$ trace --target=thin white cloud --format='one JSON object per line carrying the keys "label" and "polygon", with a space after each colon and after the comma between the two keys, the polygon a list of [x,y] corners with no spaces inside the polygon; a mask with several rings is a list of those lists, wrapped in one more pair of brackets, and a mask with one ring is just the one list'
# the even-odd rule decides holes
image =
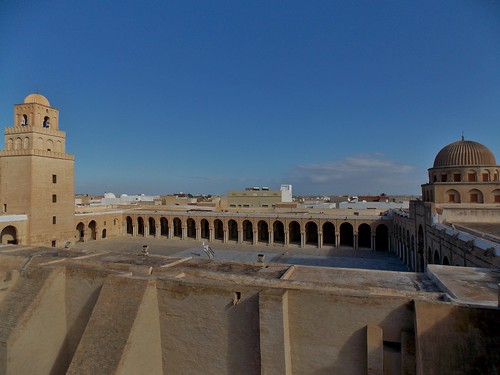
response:
{"label": "thin white cloud", "polygon": [[379,194],[383,192],[387,194],[418,194],[422,180],[421,172],[417,177],[415,166],[402,164],[396,161],[387,159],[380,153],[373,154],[362,154],[350,156],[341,160],[319,163],[298,165],[289,177],[294,186],[294,191],[300,194]]}

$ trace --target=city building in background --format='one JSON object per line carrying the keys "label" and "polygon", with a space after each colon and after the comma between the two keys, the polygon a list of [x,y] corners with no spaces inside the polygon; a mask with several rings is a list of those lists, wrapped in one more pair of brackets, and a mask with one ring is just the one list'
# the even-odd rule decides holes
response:
{"label": "city building in background", "polygon": [[[65,152],[65,134],[59,130],[58,112],[43,95],[33,94],[14,107],[14,126],[5,128],[5,149],[0,152],[0,243],[0,323],[0,374],[168,374],[187,373],[210,374],[303,374],[310,373],[363,374],[493,374],[500,366],[499,286],[500,250],[500,169],[492,152],[484,145],[463,139],[442,148],[429,171],[429,182],[422,186],[422,199],[411,200],[408,207],[383,196],[347,198],[346,207],[334,199],[293,202],[291,185],[281,185],[280,190],[257,188],[228,192],[227,200],[184,196],[130,196],[107,193],[102,197],[79,196],[75,207],[73,155]],[[261,253],[253,263],[213,259],[216,244],[283,247],[282,257],[304,250],[328,249],[332,253],[396,253],[409,272],[341,268],[265,262]],[[149,254],[147,239],[188,241],[211,250],[212,258],[204,259],[195,256],[171,257]],[[73,246],[76,242],[103,241],[112,238],[141,238],[146,244],[137,254],[116,251],[88,253]]]}

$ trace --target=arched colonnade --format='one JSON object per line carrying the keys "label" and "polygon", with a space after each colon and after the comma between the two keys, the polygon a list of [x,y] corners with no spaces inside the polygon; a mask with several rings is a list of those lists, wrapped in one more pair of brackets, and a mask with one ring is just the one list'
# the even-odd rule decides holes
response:
{"label": "arched colonnade", "polygon": [[111,234],[114,236],[121,234],[121,228],[122,224],[119,217],[107,217],[103,219],[95,218],[90,217],[85,219],[79,218],[78,223],[75,228],[75,242],[85,242],[91,240],[105,239]]}
{"label": "arched colonnade", "polygon": [[282,245],[286,246],[295,245],[302,247],[309,245],[321,248],[324,246],[345,247],[388,251],[390,244],[390,222],[381,218],[365,219],[336,218],[292,217],[279,215],[267,216],[262,215],[256,216],[232,214],[224,215],[173,214],[167,215],[145,213],[125,213],[123,233],[134,236],[177,238],[211,242],[215,241],[253,244]]}

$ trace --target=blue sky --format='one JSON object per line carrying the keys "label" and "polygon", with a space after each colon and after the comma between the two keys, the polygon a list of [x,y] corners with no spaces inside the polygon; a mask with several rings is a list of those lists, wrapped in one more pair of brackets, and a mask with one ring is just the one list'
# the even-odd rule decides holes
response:
{"label": "blue sky", "polygon": [[53,106],[60,109],[60,128],[67,132],[67,151],[75,155],[75,190],[80,193],[101,194],[105,192],[124,193],[168,194],[178,192],[217,194],[250,186],[269,186],[277,189],[281,183],[293,183],[294,195],[321,194],[418,194],[438,151],[461,136],[487,145],[500,160],[500,1],[267,1],[115,1],[1,0],[0,5],[0,127],[12,126],[13,104],[22,102],[26,95],[37,91],[47,97]]}

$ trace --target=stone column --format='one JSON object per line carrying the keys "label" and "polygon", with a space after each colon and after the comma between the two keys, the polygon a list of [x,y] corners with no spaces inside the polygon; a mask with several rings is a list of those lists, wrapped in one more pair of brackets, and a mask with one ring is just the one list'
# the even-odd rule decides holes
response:
{"label": "stone column", "polygon": [[339,233],[335,233],[335,247],[338,248],[339,248],[340,244],[340,235]]}
{"label": "stone column", "polygon": [[170,226],[168,228],[168,238],[171,239],[173,238],[173,228],[174,227]]}
{"label": "stone column", "polygon": [[300,247],[303,248],[305,247],[305,232],[302,231],[300,232],[301,236],[300,243]]}
{"label": "stone column", "polygon": [[187,227],[183,226],[181,229],[181,239],[186,239],[187,237]]}
{"label": "stone column", "polygon": [[209,228],[209,242],[213,242],[214,238],[214,228]]}
{"label": "stone column", "polygon": [[353,237],[353,246],[356,251],[358,248],[358,236],[356,232],[354,232]]}
{"label": "stone column", "polygon": [[137,236],[138,229],[136,224],[131,225],[133,226],[133,231],[132,235],[133,237]]}
{"label": "stone column", "polygon": [[149,235],[149,225],[150,224],[146,225],[143,227],[144,233],[144,237],[148,237]]}
{"label": "stone column", "polygon": [[288,307],[288,292],[284,290],[275,289],[271,290],[265,290],[259,293],[259,307],[260,353],[261,375],[272,375],[276,374],[291,375],[292,371],[291,350],[289,320]]}
{"label": "stone column", "polygon": [[367,375],[384,375],[383,366],[383,333],[382,329],[378,326],[371,324],[367,325]]}
{"label": "stone column", "polygon": [[323,235],[322,231],[319,231],[318,234],[318,248],[320,248],[320,250],[323,246]]}
{"label": "stone column", "polygon": [[223,243],[227,243],[228,241],[228,231],[227,229],[223,229]]}
{"label": "stone column", "polygon": [[375,251],[376,250],[375,246],[376,242],[376,235],[374,234],[372,234],[371,239],[371,250]]}
{"label": "stone column", "polygon": [[272,230],[269,230],[269,234],[268,237],[269,235],[268,245],[272,246],[274,243],[274,234]]}
{"label": "stone column", "polygon": [[285,229],[284,236],[284,242],[285,246],[288,246],[289,244],[289,231],[286,231]]}
{"label": "stone column", "polygon": [[155,238],[160,238],[161,234],[161,228],[159,224],[157,226],[156,224],[155,231]]}
{"label": "stone column", "polygon": [[201,239],[201,226],[196,226],[196,234],[195,236],[197,241],[200,241]]}
{"label": "stone column", "polygon": [[243,231],[242,229],[238,229],[238,244],[242,244],[243,242]]}
{"label": "stone column", "polygon": [[258,234],[257,230],[253,230],[253,237],[252,239],[253,245],[257,245],[258,241]]}

